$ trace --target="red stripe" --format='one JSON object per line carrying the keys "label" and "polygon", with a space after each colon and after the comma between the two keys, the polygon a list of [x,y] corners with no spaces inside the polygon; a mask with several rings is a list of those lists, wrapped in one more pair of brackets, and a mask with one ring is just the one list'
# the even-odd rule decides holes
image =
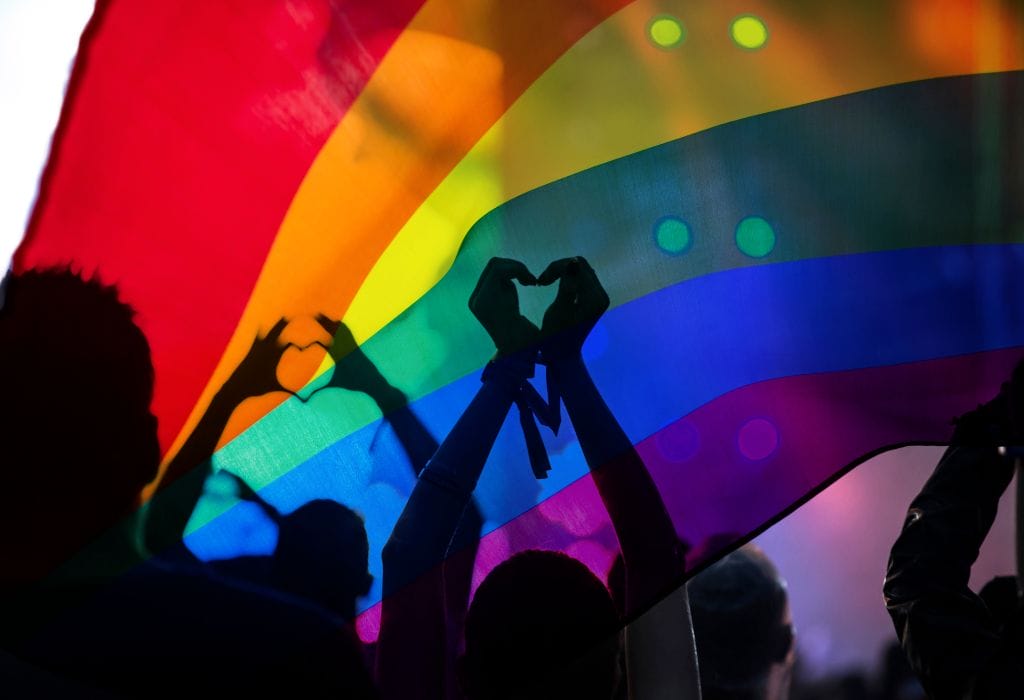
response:
{"label": "red stripe", "polygon": [[285,4],[267,1],[170,3],[101,0],[83,36],[36,207],[15,262],[16,270],[67,263],[119,286],[123,298],[139,310],[139,322],[149,337],[158,379],[153,409],[160,418],[160,440],[165,450],[187,416],[237,323],[283,216],[312,160],[390,46],[421,5],[421,0],[310,0]]}

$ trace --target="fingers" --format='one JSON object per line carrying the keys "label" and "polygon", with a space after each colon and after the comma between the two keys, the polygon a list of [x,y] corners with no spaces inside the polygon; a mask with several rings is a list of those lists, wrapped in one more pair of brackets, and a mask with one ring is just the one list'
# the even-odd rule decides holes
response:
{"label": "fingers", "polygon": [[584,258],[574,257],[570,257],[557,260],[549,264],[539,277],[538,283],[543,286],[547,286],[560,279],[565,277],[571,268],[578,268],[581,260],[585,262]]}
{"label": "fingers", "polygon": [[541,285],[549,285],[556,281],[559,281],[557,292],[551,306],[556,309],[560,309],[563,313],[569,311],[577,304],[579,291],[579,271],[581,258],[576,257],[557,260],[548,265],[538,280]]}
{"label": "fingers", "polygon": [[503,258],[492,258],[489,262],[484,271],[484,275],[489,274],[496,280],[502,282],[510,281],[514,279],[524,285],[537,285],[537,279],[529,270],[524,263],[516,260]]}
{"label": "fingers", "polygon": [[332,338],[336,333],[341,325],[341,321],[332,319],[324,313],[318,313],[316,317],[317,322]]}
{"label": "fingers", "polygon": [[588,313],[600,314],[607,310],[610,304],[610,300],[597,275],[593,268],[585,258],[579,257],[579,268],[577,274],[580,290],[579,301]]}
{"label": "fingers", "polygon": [[513,280],[527,286],[532,286],[538,283],[537,279],[522,262],[510,259],[494,257],[489,260],[482,273],[469,299],[469,304],[471,309],[476,307],[483,292],[510,285]]}
{"label": "fingers", "polygon": [[264,338],[264,340],[277,341],[280,337],[282,333],[289,323],[289,319],[283,317],[278,320]]}

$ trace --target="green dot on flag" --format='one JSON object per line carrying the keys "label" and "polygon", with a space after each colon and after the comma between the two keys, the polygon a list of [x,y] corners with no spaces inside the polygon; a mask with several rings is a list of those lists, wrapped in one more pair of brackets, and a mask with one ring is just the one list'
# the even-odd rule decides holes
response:
{"label": "green dot on flag", "polygon": [[737,247],[746,255],[756,258],[762,258],[768,255],[774,249],[776,241],[775,233],[770,224],[764,218],[753,216],[745,218],[737,225],[735,234]]}
{"label": "green dot on flag", "polygon": [[672,255],[677,255],[687,250],[691,243],[691,234],[688,225],[679,218],[670,216],[659,220],[654,229],[655,241],[661,250]]}

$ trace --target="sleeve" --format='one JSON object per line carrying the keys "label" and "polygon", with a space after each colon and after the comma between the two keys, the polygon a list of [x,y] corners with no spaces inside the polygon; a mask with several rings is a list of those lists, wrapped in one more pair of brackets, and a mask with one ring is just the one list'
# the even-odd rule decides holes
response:
{"label": "sleeve", "polygon": [[891,551],[884,587],[885,602],[906,655],[927,693],[933,698],[961,698],[969,696],[979,676],[990,672],[990,666],[999,655],[1002,641],[995,623],[983,602],[968,586],[971,568],[995,517],[1000,496],[1013,476],[1013,462],[992,446],[954,445],[947,450],[929,481],[910,506],[903,528]]}

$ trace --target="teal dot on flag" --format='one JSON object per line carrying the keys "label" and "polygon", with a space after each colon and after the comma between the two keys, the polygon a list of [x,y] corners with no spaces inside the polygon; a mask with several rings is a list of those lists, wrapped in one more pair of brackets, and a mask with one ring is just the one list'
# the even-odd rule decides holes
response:
{"label": "teal dot on flag", "polygon": [[686,37],[686,31],[680,20],[671,15],[661,14],[651,19],[647,27],[647,32],[650,39],[658,48],[669,49],[682,44]]}
{"label": "teal dot on flag", "polygon": [[745,254],[754,258],[762,258],[771,253],[775,246],[776,242],[775,232],[767,221],[760,217],[753,216],[745,218],[737,225],[735,234],[737,247]]}
{"label": "teal dot on flag", "polygon": [[688,250],[692,242],[690,230],[686,223],[677,217],[669,216],[661,219],[655,224],[654,235],[656,243],[663,252],[673,255],[678,255]]}

